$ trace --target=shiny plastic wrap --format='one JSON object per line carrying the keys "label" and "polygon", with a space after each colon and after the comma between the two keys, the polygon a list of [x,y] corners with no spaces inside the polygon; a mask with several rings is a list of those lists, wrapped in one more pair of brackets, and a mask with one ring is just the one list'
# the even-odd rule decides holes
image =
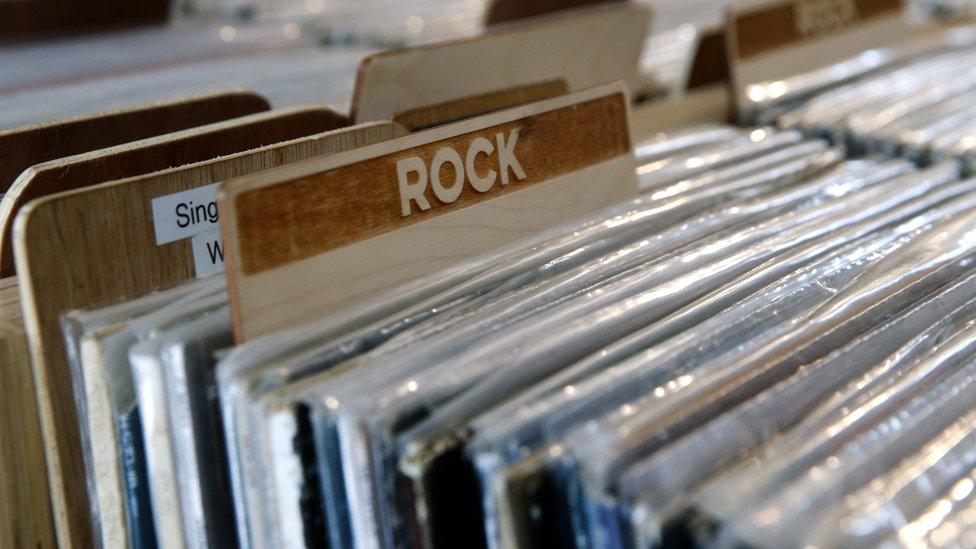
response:
{"label": "shiny plastic wrap", "polygon": [[[238,435],[238,425],[246,414],[241,400],[248,386],[270,388],[321,370],[347,356],[364,351],[415,323],[490,290],[518,274],[554,272],[611,250],[737,196],[748,197],[791,184],[837,162],[839,155],[821,144],[811,143],[796,146],[786,154],[772,171],[749,178],[729,181],[664,199],[642,198],[608,210],[581,222],[549,231],[531,241],[510,246],[500,251],[396,291],[394,295],[384,295],[349,315],[332,319],[327,325],[317,325],[262,339],[241,347],[225,359],[219,369],[225,425],[230,448],[232,475],[239,498],[254,501],[265,500],[258,490],[248,497],[244,495],[244,479],[237,441],[252,435]],[[247,531],[247,517],[239,516],[241,530]],[[262,475],[248,474],[252,482],[262,482]],[[265,368],[268,361],[279,361],[279,367]],[[393,311],[398,312],[385,321],[382,315]],[[706,219],[698,224],[706,228],[713,223]],[[553,261],[563,255],[571,261]],[[254,516],[261,515],[255,502]]]}
{"label": "shiny plastic wrap", "polygon": [[[550,430],[553,434],[563,431],[567,428],[592,416],[597,411],[592,407],[598,403],[604,411],[615,406],[622,420],[632,422],[634,426],[615,429],[594,424],[578,435],[578,439],[559,446],[563,448],[575,448],[577,452],[586,450],[585,455],[594,454],[587,463],[592,463],[594,476],[602,478],[605,473],[626,462],[615,462],[602,453],[614,451],[612,444],[606,439],[616,433],[633,433],[633,441],[641,443],[634,449],[640,451],[647,450],[640,445],[658,440],[667,440],[681,432],[673,429],[667,431],[667,439],[661,439],[642,434],[641,430],[636,430],[637,425],[632,418],[640,419],[638,402],[627,404],[627,397],[607,401],[607,389],[617,387],[616,393],[628,393],[637,396],[644,386],[640,376],[633,369],[615,368],[608,371],[608,375],[617,374],[622,383],[616,385],[607,382],[605,374],[572,386],[573,391],[558,395],[564,402],[560,404],[549,403],[549,409],[555,410],[556,418],[550,420]],[[690,386],[692,390],[699,385],[690,383],[697,380],[703,373],[690,370],[676,372],[660,376],[660,380],[656,385],[659,389],[647,390],[653,400],[661,400],[673,393],[679,396],[684,392],[688,393],[686,387]],[[717,347],[716,351],[727,349],[732,352],[747,356],[751,347],[762,349],[757,340],[745,347],[742,343],[734,344],[715,339],[718,332],[707,324],[702,326],[704,333],[712,333],[711,340]],[[740,338],[750,330],[737,329],[734,321],[721,319],[717,317],[715,326],[721,326],[733,330],[730,334]],[[700,356],[698,342],[702,340],[691,332],[687,336],[694,354],[699,356],[696,362],[705,358]],[[672,415],[686,423],[700,419],[702,414],[691,414],[675,411]],[[733,359],[719,354],[714,361],[715,366],[724,365]],[[782,328],[789,328],[791,323],[784,318],[780,318]],[[748,390],[761,388],[758,381],[751,385],[745,385]],[[669,409],[665,408],[657,413],[662,414],[662,419],[666,419]],[[572,397],[578,397],[577,409],[573,410]],[[767,330],[762,333],[768,342],[772,334]],[[786,312],[781,308],[772,310],[778,315],[782,315]],[[662,365],[660,359],[653,360],[659,370]],[[606,396],[600,397],[593,392],[598,389]],[[693,395],[684,399],[694,405]],[[830,288],[837,288],[837,282],[826,285]],[[761,325],[754,325],[752,330],[753,334]],[[682,400],[674,395],[667,400]],[[790,332],[786,331],[786,336],[797,337]],[[731,318],[742,318],[741,312]],[[852,285],[850,293],[855,294],[853,290],[857,287]],[[648,409],[652,412],[661,405]],[[875,270],[883,269],[875,264]],[[584,403],[588,405],[584,408],[579,408]],[[909,252],[902,252],[902,258]],[[810,303],[815,306],[820,303]],[[645,359],[646,364],[652,364]],[[892,260],[888,260],[889,266]],[[792,295],[798,295],[794,291]],[[620,450],[627,446],[623,445]],[[680,421],[676,427],[681,425]],[[653,372],[658,370],[648,370]]]}
{"label": "shiny plastic wrap", "polygon": [[922,163],[954,158],[961,160],[966,171],[971,173],[976,167],[976,124],[972,101],[976,88],[976,73],[973,62],[976,57],[976,45],[973,41],[973,28],[948,31],[946,42],[940,47],[905,58],[904,62],[892,64],[822,92],[777,117],[780,127],[802,130],[808,134],[828,137],[836,144],[845,144],[852,152],[877,152],[890,155],[901,155]]}
{"label": "shiny plastic wrap", "polygon": [[641,192],[653,191],[663,186],[719,168],[764,155],[786,146],[797,144],[803,139],[800,133],[791,131],[785,132],[778,132],[771,129],[757,129],[748,133],[747,137],[718,142],[701,150],[697,150],[664,158],[638,166],[639,186]]}
{"label": "shiny plastic wrap", "polygon": [[712,420],[690,436],[676,440],[628,468],[616,484],[618,498],[632,506],[629,520],[641,546],[651,545],[659,539],[662,525],[686,503],[685,498],[708,477],[739,462],[777,434],[800,421],[815,407],[835,395],[847,394],[911,357],[915,359],[932,350],[941,339],[976,317],[976,275],[971,275],[924,300],[915,306],[823,358],[806,366],[793,376]]}
{"label": "shiny plastic wrap", "polygon": [[[593,383],[594,387],[599,387],[603,390],[611,390],[617,386],[617,384],[608,384],[601,380],[594,380]],[[925,180],[920,175],[916,174],[917,175],[903,176],[908,180]],[[895,234],[900,234],[906,232],[906,228],[902,227],[902,228],[893,229]],[[553,408],[566,411],[565,403],[554,406]],[[582,396],[570,400],[574,400],[582,403],[586,401]],[[945,183],[945,179],[937,178],[935,184]],[[618,378],[611,377],[607,379],[626,379],[627,375],[622,375]],[[642,389],[638,387],[634,387],[634,391],[640,392]],[[916,212],[922,210],[921,209],[915,210]],[[773,289],[779,286],[772,286]],[[681,336],[684,337],[692,337],[690,336]],[[938,204],[938,202],[934,202],[934,204]],[[741,316],[741,312],[737,314]],[[891,187],[898,187],[894,185]],[[956,193],[960,192],[958,189]],[[715,325],[718,326],[717,322]]]}
{"label": "shiny plastic wrap", "polygon": [[[491,546],[640,546],[674,542],[673,532],[701,542],[779,544],[798,539],[792,523],[758,525],[750,510],[771,501],[799,524],[824,526],[810,540],[844,534],[830,529],[834,516],[850,513],[835,496],[846,486],[839,478],[812,488],[791,473],[817,465],[816,451],[801,459],[783,441],[816,439],[824,422],[837,420],[833,400],[852,403],[909,382],[882,370],[887,358],[914,344],[903,356],[926,360],[943,351],[938,333],[958,337],[972,311],[976,180],[959,181],[959,164],[949,161],[918,170],[905,160],[847,160],[821,140],[804,140],[800,132],[703,126],[651,138],[638,146],[642,196],[370,298],[358,307],[303,326],[250,341],[221,358],[216,374],[240,539],[244,546],[353,546],[370,547],[461,546],[483,538]],[[904,67],[885,74],[894,90],[845,91],[844,104],[812,112],[833,124],[826,135],[847,142],[850,127],[882,144],[923,118],[920,113],[960,103],[972,76],[966,71],[953,85],[927,91]],[[874,469],[854,454],[847,461],[867,502],[871,480],[922,466],[937,442],[959,434],[945,422],[914,443],[864,441],[864,452],[881,454]],[[776,451],[767,468],[792,471],[774,479],[746,471],[771,487],[744,506],[721,507],[745,459]],[[932,75],[959,71],[968,52],[960,50],[924,56]],[[954,390],[948,374],[927,385],[912,383],[907,396]],[[933,496],[963,478],[960,464],[931,491]],[[897,398],[873,412],[880,419],[899,410]],[[928,503],[902,493],[916,514]],[[816,508],[796,495],[816,489]],[[858,427],[836,441],[860,441]],[[889,538],[894,530],[881,529],[871,539]],[[879,380],[853,387],[868,374]]]}
{"label": "shiny plastic wrap", "polygon": [[236,544],[233,506],[229,502],[231,496],[221,429],[213,377],[214,351],[233,345],[229,311],[224,304],[209,313],[163,331],[135,348],[133,352],[153,353],[161,367],[170,427],[168,435],[172,441],[180,505],[185,527],[186,546],[190,547],[227,546]]}
{"label": "shiny plastic wrap", "polygon": [[683,152],[713,145],[717,143],[745,137],[744,131],[731,126],[715,124],[716,125],[707,124],[684,128],[673,131],[661,132],[643,140],[634,146],[634,154],[639,166],[655,161]]}
{"label": "shiny plastic wrap", "polygon": [[[869,121],[873,117],[879,117],[874,123],[885,122],[898,113],[898,106],[906,101],[910,102],[914,96],[922,96],[926,91],[937,92],[948,87],[949,75],[959,76],[962,84],[957,90],[965,90],[968,81],[973,50],[963,50],[946,52],[920,59],[891,71],[858,81],[824,93],[789,115],[788,120],[796,120],[801,127],[809,131],[829,132],[840,136],[848,129],[845,125],[863,118]],[[887,111],[888,118],[880,116]],[[783,124],[792,125],[789,121]]]}
{"label": "shiny plastic wrap", "polygon": [[[417,329],[407,331],[369,355],[375,361],[379,357],[392,355],[405,345],[423,342],[427,350],[417,356],[425,362],[433,359],[434,340],[425,340],[443,331],[444,326],[451,326],[452,330],[440,336],[441,341],[454,341],[455,347],[484,335],[483,327],[491,326],[494,318],[503,319],[514,314],[539,313],[545,307],[558,304],[560,292],[571,291],[566,296],[575,295],[587,287],[585,280],[633,270],[642,257],[652,257],[700,235],[705,235],[731,223],[753,218],[767,217],[799,203],[815,204],[818,193],[823,197],[836,193],[843,179],[844,172],[839,170],[836,177],[778,193],[765,202],[746,207],[731,207],[718,212],[727,214],[728,220],[712,214],[660,234],[654,238],[646,239],[593,263],[558,276],[557,264],[532,276],[533,283],[519,287],[527,282],[519,279],[471,302],[437,317],[437,327],[422,325]],[[883,176],[904,172],[906,166],[895,163],[876,171],[877,175],[867,178],[867,166],[861,166],[846,176],[850,179],[862,178],[859,184],[882,180]],[[544,273],[550,277],[545,288],[539,287]],[[469,317],[474,323],[465,328],[459,321]],[[320,380],[310,378],[306,384],[317,388]],[[335,394],[329,393],[328,399],[341,400]],[[449,348],[441,353],[446,356],[453,351]],[[406,360],[400,354],[396,360]],[[715,226],[716,220],[724,222]]]}
{"label": "shiny plastic wrap", "polygon": [[[398,418],[417,415],[416,407],[431,409],[466,389],[486,372],[507,371],[533,375],[516,379],[499,388],[503,394],[522,383],[529,383],[552,370],[540,369],[544,364],[550,368],[582,356],[685,304],[715,287],[704,284],[706,272],[712,272],[712,285],[742,273],[789,246],[835,231],[876,215],[925,191],[919,187],[894,184],[870,188],[823,204],[817,208],[792,212],[751,229],[742,228],[727,236],[696,244],[693,249],[638,270],[634,275],[614,281],[602,290],[554,307],[552,312],[517,321],[497,337],[484,339],[472,345],[444,347],[430,343],[400,351],[391,359],[377,359],[353,369],[353,375],[369,380],[370,368],[387,389],[349,391],[346,400],[333,394],[330,398],[342,403],[337,411],[341,445],[350,455],[342,463],[363,472],[371,470],[376,477],[360,473],[350,475],[357,485],[346,487],[348,494],[357,493],[362,498],[375,493],[384,494],[394,486],[391,468],[396,461],[388,438],[406,427]],[[948,165],[928,174],[930,184],[938,186],[954,179],[954,168]],[[370,434],[372,452],[365,462],[363,450],[353,454],[351,445],[363,443],[362,431]],[[381,528],[365,523],[360,526],[373,532],[396,531],[397,524],[383,524],[382,510],[378,514]],[[458,422],[471,415],[449,406],[437,412]],[[390,500],[370,504],[374,509],[393,510]],[[493,391],[480,391],[481,398],[492,400]],[[397,381],[390,383],[388,371],[398,371]],[[703,281],[694,291],[687,283],[693,280]],[[502,326],[496,322],[484,328],[498,331]],[[387,487],[376,490],[369,487],[373,481]],[[450,360],[438,365],[438,353]],[[423,436],[423,426],[409,435]]]}
{"label": "shiny plastic wrap", "polygon": [[915,518],[899,528],[897,533],[878,545],[885,547],[914,546],[923,546],[937,548],[955,548],[972,546],[976,541],[976,490],[972,490],[976,483],[976,469],[965,477],[956,482],[950,489],[936,498]]}
{"label": "shiny plastic wrap", "polygon": [[[884,235],[858,243],[800,271],[785,280],[770,286],[770,291],[782,292],[779,299],[760,293],[756,298],[730,308],[696,328],[683,333],[641,355],[583,381],[567,384],[549,397],[528,402],[520,409],[511,411],[519,430],[512,431],[512,420],[506,421],[500,416],[493,416],[497,421],[484,421],[477,424],[485,429],[474,445],[481,450],[478,461],[483,474],[491,478],[501,472],[498,468],[507,455],[516,459],[539,442],[539,437],[547,432],[551,441],[568,429],[608,410],[636,411],[635,406],[624,406],[630,399],[645,394],[658,395],[658,399],[680,391],[702,374],[688,369],[697,363],[709,364],[709,357],[716,367],[726,365],[733,360],[730,355],[743,355],[778,335],[788,335],[796,320],[816,310],[824,298],[833,295],[835,289],[851,283],[859,272],[879,262],[918,236],[917,219]],[[588,441],[584,446],[595,451],[605,447],[596,445],[594,436],[580,435]],[[948,212],[928,216],[929,220],[945,218]],[[502,485],[488,479],[485,488]],[[750,313],[748,307],[757,307],[764,303],[769,304]],[[673,372],[667,368],[668,364],[674,364]],[[612,431],[603,433],[603,437],[611,436]]]}
{"label": "shiny plastic wrap", "polygon": [[157,539],[146,460],[147,454],[144,444],[140,410],[134,376],[128,358],[129,349],[187,314],[186,307],[201,300],[223,299],[224,284],[221,279],[207,279],[183,285],[129,302],[91,313],[95,317],[114,319],[115,323],[85,331],[80,340],[78,349],[86,387],[91,389],[87,396],[89,422],[93,427],[91,445],[95,456],[92,481],[99,487],[99,497],[107,504],[99,509],[114,512],[122,505],[126,532],[117,532],[119,517],[105,517],[102,535],[109,545],[117,543],[120,535],[135,547],[155,546]]}
{"label": "shiny plastic wrap", "polygon": [[[937,194],[922,201],[909,204],[902,208],[892,207],[891,211],[879,217],[868,214],[860,224],[844,225],[854,218],[846,217],[844,223],[833,225],[830,231],[807,225],[796,228],[795,232],[804,234],[791,242],[794,249],[764,263],[744,277],[737,284],[724,287],[724,291],[699,300],[690,306],[660,319],[661,323],[670,326],[663,331],[656,323],[616,341],[593,357],[532,389],[532,397],[519,399],[529,402],[541,395],[540,390],[555,390],[567,381],[565,375],[571,379],[580,378],[633,353],[657,339],[680,332],[679,326],[695,323],[693,319],[704,320],[707,310],[721,310],[720,304],[730,303],[731,295],[758,288],[779,276],[847,242],[855,239],[896,220],[902,219],[942,200],[948,195],[941,196]],[[478,393],[488,395],[503,394],[507,391],[498,384],[524,385],[525,380],[516,376],[526,371],[515,363],[493,373],[472,390],[470,397],[449,405],[439,413],[445,418],[455,416],[463,409],[459,404],[469,400],[475,410],[482,406],[475,404]],[[871,180],[885,181],[887,192],[899,187],[898,179],[885,180],[885,177],[899,174],[878,165],[871,175],[859,182],[870,184]],[[841,180],[826,177],[812,182],[831,193],[837,193]],[[761,252],[776,254],[776,239],[762,243],[768,248]],[[745,265],[746,258],[741,255],[729,262],[736,265],[735,272]],[[706,268],[717,275],[726,266],[721,263],[713,263]],[[705,283],[707,270],[692,271],[701,284]],[[922,186],[930,184],[938,186],[946,180],[937,177]],[[804,188],[800,187],[781,194],[784,198]],[[776,204],[776,196],[763,199],[766,204]],[[952,177],[950,168],[941,175]],[[731,206],[731,210],[738,210],[742,206]],[[516,400],[509,403],[517,406]],[[748,230],[740,227],[738,231]]]}
{"label": "shiny plastic wrap", "polygon": [[[64,314],[61,319],[77,406],[86,476],[96,542],[102,546],[110,545],[117,540],[129,538],[128,529],[123,512],[123,490],[119,476],[119,447],[105,375],[94,361],[85,361],[82,355],[82,343],[86,335],[90,334],[121,331],[126,320],[148,313],[184,296],[210,288],[222,288],[221,282],[213,279],[205,279],[194,283],[183,285],[105,308],[88,311],[72,311]],[[127,369],[120,369],[117,373],[122,379],[115,378],[115,383],[131,385],[131,372]],[[86,366],[93,370],[86,373]]]}
{"label": "shiny plastic wrap", "polygon": [[[812,518],[826,504],[834,502],[894,467],[922,447],[976,407],[975,366],[971,358],[975,344],[971,326],[951,336],[937,351],[917,362],[915,376],[925,376],[919,384],[910,378],[889,388],[861,407],[850,410],[850,418],[840,418],[839,423],[777,458],[774,466],[760,472],[736,470],[736,483],[749,489],[748,504],[738,495],[735,510],[720,501],[725,490],[712,489],[702,496],[701,505],[714,516],[723,517],[717,540],[733,539],[764,546],[802,546],[802,537],[793,529],[801,525],[808,529]],[[894,409],[883,414],[879,408]],[[730,510],[717,513],[720,508]]]}
{"label": "shiny plastic wrap", "polygon": [[933,161],[940,154],[935,152],[945,148],[942,142],[963,131],[966,125],[976,117],[973,106],[976,92],[968,91],[939,103],[929,108],[906,114],[871,132],[865,136],[866,148],[888,155],[901,155],[923,164]]}
{"label": "shiny plastic wrap", "polygon": [[[892,254],[848,287],[839,290],[812,315],[783,335],[758,347],[739,358],[721,357],[718,364],[666,378],[649,396],[623,403],[606,417],[583,425],[568,437],[565,447],[573,448],[572,460],[579,464],[581,489],[593,499],[611,490],[617,474],[636,460],[660,448],[662,444],[688,433],[703,421],[756,394],[769,385],[790,375],[805,362],[822,355],[853,337],[871,325],[965,272],[974,259],[969,225],[976,213],[964,210],[946,221],[934,224],[928,238],[924,236]],[[585,438],[591,445],[578,445]]]}
{"label": "shiny plastic wrap", "polygon": [[[189,487],[180,481],[172,425],[167,396],[166,365],[158,351],[159,339],[155,337],[188,322],[213,314],[226,307],[226,295],[222,292],[206,296],[188,296],[150,314],[130,321],[134,331],[144,336],[128,349],[128,364],[131,368],[136,400],[136,409],[132,415],[137,416],[145,438],[143,447],[157,541],[162,545],[169,547],[184,547],[201,534],[205,543],[208,536],[195,527],[190,528],[183,511],[193,514],[194,508],[190,505],[184,505],[180,490]],[[193,524],[201,522],[198,518]]]}
{"label": "shiny plastic wrap", "polygon": [[932,505],[941,500],[958,501],[966,498],[972,490],[972,482],[969,477],[976,471],[976,412],[970,412],[960,418],[917,452],[908,457],[891,470],[873,478],[862,487],[826,507],[816,510],[818,517],[807,522],[804,531],[788,532],[795,540],[826,547],[877,545],[889,538],[914,534],[912,527],[902,530],[906,523],[921,518]]}
{"label": "shiny plastic wrap", "polygon": [[970,28],[962,27],[915,38],[911,40],[889,46],[867,50],[841,62],[831,64],[813,71],[773,81],[750,84],[745,95],[749,103],[740,114],[740,120],[751,123],[768,124],[779,118],[788,127],[792,127],[796,119],[793,110],[814,101],[820,101],[819,96],[834,93],[834,89],[861,78],[869,78],[886,70],[895,70],[906,63],[942,52],[968,48],[976,45],[976,32]]}

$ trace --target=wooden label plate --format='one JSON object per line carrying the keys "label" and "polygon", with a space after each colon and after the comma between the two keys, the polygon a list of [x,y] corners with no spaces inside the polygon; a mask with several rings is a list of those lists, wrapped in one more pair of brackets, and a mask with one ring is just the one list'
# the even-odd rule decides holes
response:
{"label": "wooden label plate", "polygon": [[365,297],[435,271],[524,236],[636,195],[636,178],[629,136],[627,97],[620,84],[612,84],[464,121],[356,150],[225,183],[219,196],[235,332],[240,341],[316,318],[353,305]]}
{"label": "wooden label plate", "polygon": [[472,96],[437,104],[413,109],[393,115],[393,120],[401,124],[410,131],[419,131],[447,123],[459,121],[476,116],[524,104],[560,96],[570,92],[564,80],[551,80]]}

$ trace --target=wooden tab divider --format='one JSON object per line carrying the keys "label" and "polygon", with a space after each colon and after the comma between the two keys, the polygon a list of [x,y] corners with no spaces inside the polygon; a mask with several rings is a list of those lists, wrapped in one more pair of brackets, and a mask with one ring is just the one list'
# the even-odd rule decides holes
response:
{"label": "wooden tab divider", "polygon": [[[58,543],[63,547],[87,547],[92,545],[83,463],[71,378],[59,325],[60,315],[66,311],[110,304],[170,286],[195,276],[189,241],[183,240],[157,246],[151,203],[153,199],[232,178],[404,135],[404,128],[393,122],[378,122],[309,135],[280,142],[289,132],[264,132],[265,139],[232,138],[224,131],[212,131],[209,138],[193,141],[188,134],[180,142],[216,145],[225,139],[239,148],[246,143],[272,143],[252,150],[204,149],[219,158],[206,157],[188,165],[172,168],[165,162],[155,168],[170,168],[143,176],[153,164],[144,158],[137,164],[129,164],[131,156],[118,150],[123,167],[110,167],[111,157],[103,158],[85,179],[85,184],[70,190],[32,200],[20,209],[13,231],[22,302],[41,419],[54,514],[58,529]],[[299,125],[305,132],[332,118],[314,116],[319,122]],[[112,181],[117,176],[138,174],[135,178]],[[299,117],[307,110],[288,111]]]}
{"label": "wooden tab divider", "polygon": [[5,193],[16,178],[29,167],[43,162],[226,120],[269,110],[270,106],[266,99],[249,91],[222,91],[214,93],[177,99],[60,120],[51,121],[0,131],[0,193]]}
{"label": "wooden tab divider", "polygon": [[757,101],[762,100],[757,90],[776,90],[778,82],[786,77],[814,70],[843,60],[870,49],[891,45],[919,33],[910,25],[905,0],[774,0],[727,8],[726,39],[735,108],[740,118],[748,119]]}
{"label": "wooden tab divider", "polygon": [[239,342],[350,307],[378,292],[420,277],[516,239],[636,195],[636,174],[629,135],[627,95],[619,82],[462,121],[370,146],[226,182],[219,195],[232,314]]}
{"label": "wooden tab divider", "polygon": [[542,20],[507,26],[478,36],[380,53],[365,58],[360,66],[352,103],[352,116],[356,121],[387,120],[420,109],[431,108],[439,117],[428,114],[424,125],[428,127],[465,118],[518,104],[518,95],[508,96],[514,90],[521,90],[523,101],[541,98],[524,96],[527,86],[539,93],[541,83],[563,82],[570,92],[622,79],[634,90],[638,81],[637,69],[650,23],[651,12],[646,5],[624,4],[576,11],[570,15],[557,15]]}
{"label": "wooden tab divider", "polygon": [[113,180],[154,172],[314,134],[345,126],[348,122],[346,118],[322,107],[297,107],[265,112],[189,129],[55,160],[30,167],[14,182],[0,201],[0,276],[14,275],[12,228],[17,211],[30,200],[47,195]]}

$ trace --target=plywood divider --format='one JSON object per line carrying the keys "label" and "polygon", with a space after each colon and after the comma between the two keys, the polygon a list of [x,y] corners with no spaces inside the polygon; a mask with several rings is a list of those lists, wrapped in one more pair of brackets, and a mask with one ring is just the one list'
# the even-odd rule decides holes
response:
{"label": "plywood divider", "polygon": [[[402,127],[390,121],[339,129],[124,180],[98,184],[35,199],[21,209],[14,227],[16,255],[20,271],[21,291],[41,419],[53,506],[60,546],[88,547],[92,544],[87,505],[85,478],[70,372],[59,327],[59,317],[65,311],[109,304],[170,286],[195,276],[189,243],[184,240],[156,246],[150,202],[153,198],[355,147],[386,140],[405,133]],[[105,168],[96,172],[106,180],[117,171]],[[213,135],[199,143],[218,141]]]}
{"label": "plywood divider", "polygon": [[910,25],[905,0],[767,0],[728,8],[726,18],[726,40],[734,98],[734,107],[740,118],[749,118],[756,102],[777,91],[777,82],[784,78],[824,67],[865,51],[899,42],[917,33]]}
{"label": "plywood divider", "polygon": [[0,438],[0,514],[0,547],[56,547],[56,536],[49,496],[48,481],[43,465],[45,458],[28,350],[16,278],[0,279]]}
{"label": "plywood divider", "polygon": [[56,120],[0,131],[0,193],[5,193],[16,178],[29,167],[43,162],[226,120],[269,110],[270,106],[266,99],[252,92],[232,90],[159,102],[61,120]]}
{"label": "plywood divider", "polygon": [[[577,11],[569,15],[558,15],[538,21],[510,26],[478,36],[376,54],[364,59],[359,70],[352,105],[352,116],[356,121],[389,120],[398,114],[468,98],[500,92],[542,82],[563,81],[570,92],[621,79],[634,88],[638,82],[638,67],[652,13],[646,5],[625,4]],[[455,115],[447,119],[463,118]]]}
{"label": "plywood divider", "polygon": [[101,29],[120,28],[164,23],[170,12],[171,0],[142,0],[135,2],[128,0],[57,0],[2,0],[0,4],[0,43],[16,40],[35,40],[40,36],[70,34]]}
{"label": "plywood divider", "polygon": [[382,143],[223,183],[219,197],[231,304],[236,338],[241,341],[353,307],[369,296],[523,237],[636,195],[636,176],[628,125],[628,98],[619,82],[446,125]]}
{"label": "plywood divider", "polygon": [[14,219],[19,209],[29,201],[43,196],[122,178],[139,175],[188,164],[338,128],[347,125],[346,118],[322,107],[296,107],[251,115],[55,160],[32,166],[17,179],[0,201],[0,276],[14,275],[13,248],[11,234]]}

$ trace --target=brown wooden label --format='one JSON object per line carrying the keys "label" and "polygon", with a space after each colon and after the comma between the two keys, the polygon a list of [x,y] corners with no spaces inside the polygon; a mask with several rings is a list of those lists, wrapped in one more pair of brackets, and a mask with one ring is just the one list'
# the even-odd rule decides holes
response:
{"label": "brown wooden label", "polygon": [[464,208],[629,153],[630,145],[625,94],[616,93],[376,157],[316,174],[240,193],[234,201],[243,273],[251,275],[300,260]]}
{"label": "brown wooden label", "polygon": [[738,56],[743,59],[755,56],[805,41],[823,37],[846,30],[874,19],[895,14],[904,10],[904,0],[795,0],[787,2],[778,3],[737,14],[734,21]]}
{"label": "brown wooden label", "polygon": [[115,28],[137,27],[149,24],[160,24],[165,22],[171,11],[171,0],[145,0],[134,2],[126,0],[74,1],[4,0],[0,2],[0,41],[21,40],[36,40],[41,36],[64,33],[76,34],[80,31]]}
{"label": "brown wooden label", "polygon": [[689,90],[729,81],[729,71],[725,31],[724,27],[703,31],[696,48],[686,86]]}
{"label": "brown wooden label", "polygon": [[529,18],[553,14],[562,11],[587,7],[604,4],[620,3],[624,0],[535,0],[530,2],[523,0],[493,0],[486,10],[485,22],[489,26],[519,21]]}

